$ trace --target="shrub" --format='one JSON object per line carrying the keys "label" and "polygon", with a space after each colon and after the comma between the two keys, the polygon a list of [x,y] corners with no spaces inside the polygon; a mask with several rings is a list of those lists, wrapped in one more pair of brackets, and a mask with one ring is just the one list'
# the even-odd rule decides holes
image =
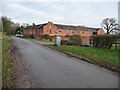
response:
{"label": "shrub", "polygon": [[52,37],[50,37],[49,40],[52,41],[53,41]]}
{"label": "shrub", "polygon": [[50,36],[48,34],[44,34],[43,36],[42,34],[42,38],[46,39],[50,39]]}
{"label": "shrub", "polygon": [[69,40],[67,44],[70,45],[76,45],[77,46],[81,45],[82,42],[81,37],[80,35],[72,35],[74,36],[70,36],[70,42]]}
{"label": "shrub", "polygon": [[69,37],[71,36],[67,34],[66,36],[65,34],[65,37]]}
{"label": "shrub", "polygon": [[23,35],[23,38],[34,38],[34,36],[32,35]]}
{"label": "shrub", "polygon": [[71,41],[67,41],[67,45],[73,45],[78,46],[78,43],[76,41],[70,40]]}
{"label": "shrub", "polygon": [[67,42],[69,41],[65,40],[61,40],[61,45],[67,45]]}

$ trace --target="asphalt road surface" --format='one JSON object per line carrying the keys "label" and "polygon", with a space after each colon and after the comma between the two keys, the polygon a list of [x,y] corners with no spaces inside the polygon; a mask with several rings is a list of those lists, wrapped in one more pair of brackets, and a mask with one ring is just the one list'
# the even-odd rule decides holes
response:
{"label": "asphalt road surface", "polygon": [[57,51],[44,46],[41,44],[35,43],[35,42],[23,39],[22,38],[12,37],[14,41],[13,41],[15,46],[16,45],[20,54],[19,58],[21,58],[21,62],[22,62],[29,78],[30,78],[30,88],[118,88],[118,76],[112,72],[94,65],[67,55]]}

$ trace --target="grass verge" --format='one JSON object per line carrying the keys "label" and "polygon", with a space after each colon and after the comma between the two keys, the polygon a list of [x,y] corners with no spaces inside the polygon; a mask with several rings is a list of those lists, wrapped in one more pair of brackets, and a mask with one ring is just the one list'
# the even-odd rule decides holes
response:
{"label": "grass verge", "polygon": [[113,71],[118,71],[120,66],[120,64],[118,62],[118,57],[119,53],[117,52],[120,50],[108,49],[102,48],[90,47],[76,46],[66,46],[68,45],[55,46],[51,45],[50,47],[55,49],[70,53],[74,54],[75,55],[80,56],[80,57],[89,59],[91,62],[100,66],[104,67]]}
{"label": "grass verge", "polygon": [[25,39],[35,41],[35,40],[46,43],[54,43],[56,41],[44,40],[40,40],[33,38],[23,38]]}
{"label": "grass verge", "polygon": [[55,41],[46,40],[42,40],[42,42],[49,43],[54,43]]}
{"label": "grass verge", "polygon": [[2,88],[8,88],[12,87],[13,81],[12,75],[13,73],[13,68],[12,64],[13,60],[12,56],[10,52],[11,41],[10,37],[6,36],[7,35],[3,35],[2,46]]}
{"label": "grass verge", "polygon": [[32,38],[22,38],[25,39],[34,41],[36,39]]}

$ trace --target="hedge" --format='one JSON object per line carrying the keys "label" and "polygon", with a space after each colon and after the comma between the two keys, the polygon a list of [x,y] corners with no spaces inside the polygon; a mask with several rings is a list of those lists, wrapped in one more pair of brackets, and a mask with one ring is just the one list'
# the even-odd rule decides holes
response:
{"label": "hedge", "polygon": [[120,35],[113,35],[107,34],[105,35],[100,35],[92,36],[92,38],[91,38],[93,42],[93,46],[97,47],[106,48],[110,49],[112,47],[112,43],[113,45],[116,41],[120,40]]}

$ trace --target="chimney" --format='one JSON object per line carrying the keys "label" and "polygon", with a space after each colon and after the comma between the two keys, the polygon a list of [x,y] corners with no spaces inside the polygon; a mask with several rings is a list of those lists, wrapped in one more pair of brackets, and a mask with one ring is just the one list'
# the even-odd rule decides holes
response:
{"label": "chimney", "polygon": [[48,21],[48,23],[53,23],[50,21]]}

